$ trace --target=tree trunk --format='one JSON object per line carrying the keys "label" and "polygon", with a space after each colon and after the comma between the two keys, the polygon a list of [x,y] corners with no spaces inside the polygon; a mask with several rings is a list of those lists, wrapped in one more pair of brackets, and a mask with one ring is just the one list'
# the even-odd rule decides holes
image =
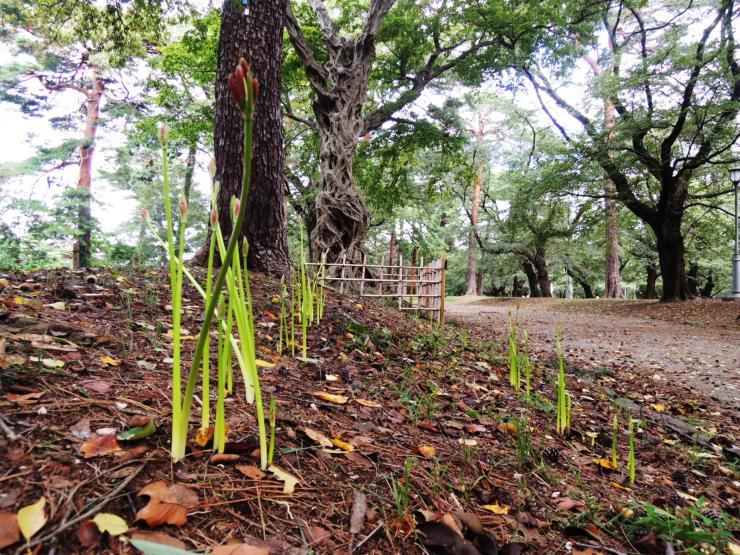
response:
{"label": "tree trunk", "polygon": [[[252,172],[242,236],[249,241],[249,268],[277,275],[290,273],[284,200],[284,165],[283,132],[280,98],[283,34],[286,0],[263,0],[249,4],[249,14],[245,16],[242,3],[231,0],[224,0],[219,45],[218,67],[215,86],[216,104],[214,142],[217,165],[216,178],[222,184],[218,200],[219,223],[226,238],[231,234],[230,198],[239,194],[242,182],[243,152],[243,120],[229,89],[227,79],[234,70],[241,55],[247,59],[261,85],[254,116]],[[204,257],[198,256],[198,262],[203,262]]]}
{"label": "tree trunk", "polygon": [[693,297],[698,296],[698,278],[699,266],[697,262],[693,262],[689,264],[689,269],[687,275],[687,283],[689,294]]}
{"label": "tree trunk", "polygon": [[551,297],[551,291],[549,273],[545,256],[545,249],[539,246],[536,250],[535,256],[533,262],[537,275],[537,279],[539,286],[541,297]]}
{"label": "tree trunk", "polygon": [[521,297],[523,294],[523,285],[520,279],[515,275],[513,279],[512,290],[511,297]]}
{"label": "tree trunk", "polygon": [[468,248],[467,287],[466,295],[473,295],[480,294],[477,286],[476,275],[477,254],[476,243],[476,227],[478,222],[479,216],[480,199],[482,180],[482,165],[479,163],[474,181],[471,203],[470,226]]}
{"label": "tree trunk", "polygon": [[685,268],[684,251],[684,243],[681,228],[681,214],[659,214],[653,231],[655,232],[658,255],[663,284],[663,293],[660,300],[666,302],[691,299]]}
{"label": "tree trunk", "polygon": [[652,299],[657,298],[656,288],[656,284],[658,276],[658,271],[654,264],[646,265],[646,285],[643,297],[647,299]]}
{"label": "tree trunk", "polygon": [[528,260],[524,260],[522,263],[522,268],[527,278],[528,283],[531,297],[540,297],[541,295],[536,271],[534,265]]}
{"label": "tree trunk", "polygon": [[317,223],[310,238],[317,252],[327,252],[327,262],[334,262],[341,259],[345,253],[348,262],[359,263],[369,224],[369,216],[357,189],[353,173],[353,161],[359,135],[363,128],[361,112],[365,98],[367,85],[360,77],[352,83],[345,82],[346,88],[356,88],[356,92],[345,95],[353,98],[362,97],[359,101],[349,102],[343,101],[344,95],[339,95],[335,102],[330,105],[316,101],[314,107],[320,138],[320,182],[316,201]]}
{"label": "tree trunk", "polygon": [[483,292],[484,272],[481,268],[476,271],[476,295],[481,296],[484,294]]}
{"label": "tree trunk", "polygon": [[92,165],[99,114],[104,84],[99,78],[97,67],[91,66],[92,81],[91,88],[87,93],[86,106],[86,121],[83,141],[79,148],[80,157],[78,183],[79,192],[78,205],[78,228],[79,256],[80,266],[85,267],[90,265],[92,253],[91,235],[92,227],[91,202]]}
{"label": "tree trunk", "polygon": [[[619,207],[616,201],[612,198],[616,193],[616,187],[613,181],[607,177],[604,188],[605,220],[606,241],[605,250],[606,257],[605,270],[605,298],[615,298],[622,297],[620,272],[619,251]],[[606,99],[604,105],[605,114],[604,118],[605,126],[608,130],[609,141],[611,140],[616,122],[616,111],[614,105]]]}
{"label": "tree trunk", "polygon": [[705,298],[709,298],[712,296],[712,292],[714,287],[714,280],[713,271],[710,270],[706,281],[700,292],[701,296]]}

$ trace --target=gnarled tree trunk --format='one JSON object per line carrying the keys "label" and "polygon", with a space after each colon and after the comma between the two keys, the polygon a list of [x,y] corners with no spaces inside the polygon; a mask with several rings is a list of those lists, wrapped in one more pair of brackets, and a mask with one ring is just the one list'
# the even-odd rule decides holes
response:
{"label": "gnarled tree trunk", "polygon": [[668,210],[659,211],[656,222],[652,229],[655,235],[663,286],[661,301],[667,301],[686,300],[691,298],[685,267],[685,261],[684,257],[685,249],[681,226],[683,212],[682,201],[680,211],[672,213]]}
{"label": "gnarled tree trunk", "polygon": [[541,247],[537,247],[533,263],[536,271],[541,297],[551,297],[551,291],[549,273],[545,256],[545,250]]}
{"label": "gnarled tree trunk", "polygon": [[[231,232],[230,198],[239,194],[242,182],[243,152],[243,120],[229,89],[227,79],[234,70],[241,56],[247,58],[260,85],[255,114],[253,137],[253,159],[245,221],[242,234],[249,242],[248,267],[277,275],[290,273],[284,201],[284,158],[282,117],[280,103],[280,90],[282,70],[282,41],[286,4],[286,0],[261,0],[250,4],[249,15],[244,15],[243,3],[232,0],[224,0],[219,48],[219,57],[216,81],[216,107],[214,141],[217,165],[216,178],[222,184],[218,201],[219,223],[226,238]],[[203,256],[198,256],[198,262],[203,262]]]}
{"label": "gnarled tree trunk", "polygon": [[541,297],[541,294],[537,277],[537,273],[533,264],[528,260],[524,260],[522,263],[522,268],[527,278],[529,288],[531,297]]}

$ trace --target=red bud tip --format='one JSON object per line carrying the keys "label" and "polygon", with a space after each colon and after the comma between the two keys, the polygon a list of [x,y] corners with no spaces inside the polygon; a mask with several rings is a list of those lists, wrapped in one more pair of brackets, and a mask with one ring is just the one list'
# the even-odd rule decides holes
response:
{"label": "red bud tip", "polygon": [[233,74],[228,77],[228,84],[234,98],[237,103],[241,106],[246,100],[246,91],[244,86],[244,82],[243,77],[241,80],[237,75]]}
{"label": "red bud tip", "polygon": [[239,214],[241,206],[241,202],[240,199],[237,198],[234,204],[234,208],[235,216]]}
{"label": "red bud tip", "polygon": [[160,126],[159,133],[160,142],[163,144],[167,143],[169,135],[169,129],[166,123]]}
{"label": "red bud tip", "polygon": [[182,217],[186,217],[185,216],[187,212],[187,202],[186,200],[182,195],[179,200],[179,210]]}
{"label": "red bud tip", "polygon": [[254,102],[256,103],[259,97],[260,84],[257,78],[253,78],[252,81],[253,92],[254,98]]}
{"label": "red bud tip", "polygon": [[142,208],[141,213],[141,219],[144,220],[148,220],[149,216],[149,213],[147,208]]}
{"label": "red bud tip", "polygon": [[211,213],[211,225],[215,227],[216,224],[218,220],[218,214],[216,210],[214,208]]}
{"label": "red bud tip", "polygon": [[250,72],[250,67],[248,63],[245,58],[241,57],[239,61],[239,66],[242,70],[244,75],[247,76]]}

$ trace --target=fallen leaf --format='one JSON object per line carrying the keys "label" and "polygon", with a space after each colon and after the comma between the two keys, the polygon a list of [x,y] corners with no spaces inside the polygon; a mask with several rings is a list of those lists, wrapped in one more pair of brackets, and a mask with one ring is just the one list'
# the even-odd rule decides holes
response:
{"label": "fallen leaf", "polygon": [[89,458],[107,455],[122,450],[116,439],[115,434],[99,435],[95,434],[80,447],[80,452],[85,458]]}
{"label": "fallen leaf", "polygon": [[157,481],[147,485],[139,491],[138,496],[146,495],[150,497],[148,504],[137,512],[136,520],[144,520],[150,526],[157,526],[165,523],[180,526],[186,524],[188,509],[196,508],[199,502],[197,493],[184,486],[176,484],[169,486],[164,481]]}
{"label": "fallen leaf", "polygon": [[134,427],[124,432],[120,433],[116,436],[119,441],[132,441],[146,438],[152,435],[156,432],[156,424],[154,420],[150,419],[148,425]]}
{"label": "fallen leaf", "polygon": [[462,445],[470,447],[475,446],[477,445],[477,441],[473,439],[462,438],[458,438],[458,443]]}
{"label": "fallen leaf", "polygon": [[365,468],[374,468],[374,464],[366,457],[355,451],[350,452],[345,452],[344,456],[352,462],[356,464]]}
{"label": "fallen leaf", "polygon": [[657,412],[662,413],[666,411],[666,406],[662,404],[650,404],[650,407]]}
{"label": "fallen leaf", "polygon": [[479,555],[480,551],[471,543],[449,527],[441,522],[436,521],[422,522],[417,526],[417,530],[422,536],[422,540],[425,546],[432,547],[443,548],[447,554],[464,555]]}
{"label": "fallen leaf", "polygon": [[298,479],[278,468],[274,466],[269,466],[268,469],[277,479],[284,482],[283,492],[289,494],[294,492],[295,486],[299,483]]}
{"label": "fallen leaf", "polygon": [[230,544],[214,547],[211,553],[213,555],[270,555],[270,550],[260,547],[243,543],[238,544]]}
{"label": "fallen leaf", "polygon": [[207,428],[199,428],[196,432],[196,444],[201,447],[205,447],[213,437],[215,430],[212,426]]}
{"label": "fallen leaf", "polygon": [[40,398],[44,395],[44,392],[32,392],[25,394],[17,394],[9,393],[5,395],[6,399],[12,402],[19,403],[19,404],[28,401],[36,400]]}
{"label": "fallen leaf", "polygon": [[275,364],[270,362],[258,359],[256,359],[255,362],[256,366],[262,368],[274,368]]}
{"label": "fallen leaf", "polygon": [[498,515],[505,515],[509,514],[510,507],[506,505],[502,506],[497,503],[492,504],[484,505],[483,506],[484,509]]}
{"label": "fallen leaf", "polygon": [[167,546],[185,550],[187,547],[184,542],[163,532],[146,530],[137,530],[132,532],[131,539],[134,540],[141,540]]}
{"label": "fallen leaf", "polygon": [[60,368],[65,366],[65,362],[61,360],[57,359],[47,358],[29,357],[29,360],[33,362],[41,362],[42,365],[49,368]]}
{"label": "fallen leaf", "polygon": [[220,464],[233,463],[238,461],[242,458],[239,454],[231,453],[226,453],[220,454],[218,453],[213,455],[209,461],[210,464]]}
{"label": "fallen leaf", "polygon": [[604,469],[613,470],[617,468],[617,467],[612,460],[608,459],[600,458],[595,458],[591,461]]}
{"label": "fallen leaf", "polygon": [[98,513],[92,520],[97,526],[100,532],[103,533],[107,532],[112,536],[117,536],[127,532],[129,528],[125,520],[119,516],[109,513]]}
{"label": "fallen leaf", "polygon": [[331,440],[332,444],[342,450],[346,452],[354,451],[355,447],[349,443],[337,438],[335,438]]}
{"label": "fallen leaf", "polygon": [[314,392],[313,395],[325,401],[337,404],[345,404],[349,401],[348,397],[341,395],[333,394],[326,392]]}
{"label": "fallen leaf", "polygon": [[266,475],[264,472],[255,466],[251,465],[236,465],[236,469],[243,474],[249,478],[256,481],[263,479]]}
{"label": "fallen leaf", "polygon": [[146,454],[149,450],[149,446],[145,445],[139,445],[132,448],[116,453],[116,456],[119,462],[122,463],[137,459]]}
{"label": "fallen leaf", "polygon": [[97,526],[92,520],[86,520],[77,528],[76,533],[78,540],[83,547],[99,547],[102,537],[102,535]]}
{"label": "fallen leaf", "polygon": [[620,489],[620,490],[628,492],[632,490],[631,489],[622,485],[617,482],[612,481],[611,483],[610,481],[610,485],[616,489]]}
{"label": "fallen leaf", "polygon": [[310,428],[303,428],[303,432],[313,441],[320,446],[325,447],[331,448],[333,445],[332,441],[324,434]]}
{"label": "fallen leaf", "polygon": [[134,547],[146,555],[196,555],[195,552],[190,551],[165,543],[161,543],[144,539],[136,539],[132,538],[130,542]]}
{"label": "fallen leaf", "polygon": [[20,537],[20,533],[16,514],[10,512],[4,511],[0,513],[0,550],[19,541]]}
{"label": "fallen leaf", "polygon": [[422,445],[417,448],[419,454],[427,458],[430,458],[434,456],[436,452],[436,449],[432,446],[426,445]]}
{"label": "fallen leaf", "polygon": [[96,393],[103,394],[107,393],[110,389],[112,385],[110,381],[104,380],[88,380],[80,383],[81,386],[88,390]]}
{"label": "fallen leaf", "polygon": [[381,403],[374,401],[356,398],[355,401],[356,402],[361,405],[366,407],[373,408],[382,408],[383,405]]}
{"label": "fallen leaf", "polygon": [[44,305],[47,307],[62,311],[66,310],[67,306],[65,302],[61,301],[52,303]]}
{"label": "fallen leaf", "polygon": [[34,504],[24,507],[17,512],[17,521],[18,527],[26,540],[29,540],[34,535],[46,524],[47,520],[45,513],[46,498],[42,497]]}
{"label": "fallen leaf", "polygon": [[363,527],[367,511],[367,498],[365,494],[355,490],[350,519],[350,533],[355,535],[361,532]]}
{"label": "fallen leaf", "polygon": [[566,511],[570,510],[574,508],[581,508],[585,506],[585,503],[582,501],[575,500],[569,497],[562,497],[556,502],[556,506],[562,511]]}
{"label": "fallen leaf", "polygon": [[324,528],[317,526],[309,526],[306,531],[306,539],[310,547],[320,546],[334,543],[331,540],[331,533]]}

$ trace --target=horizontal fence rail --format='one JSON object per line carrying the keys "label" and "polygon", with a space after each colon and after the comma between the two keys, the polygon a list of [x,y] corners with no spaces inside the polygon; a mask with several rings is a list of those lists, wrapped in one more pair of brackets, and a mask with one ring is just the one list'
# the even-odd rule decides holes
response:
{"label": "horizontal fence rail", "polygon": [[419,264],[404,264],[403,257],[399,255],[396,263],[367,263],[364,257],[362,263],[348,263],[344,257],[340,263],[313,262],[307,264],[321,279],[325,287],[343,293],[356,294],[360,297],[395,299],[398,310],[418,312],[422,317],[444,324],[445,306],[446,257],[440,258],[424,266],[423,258]]}

